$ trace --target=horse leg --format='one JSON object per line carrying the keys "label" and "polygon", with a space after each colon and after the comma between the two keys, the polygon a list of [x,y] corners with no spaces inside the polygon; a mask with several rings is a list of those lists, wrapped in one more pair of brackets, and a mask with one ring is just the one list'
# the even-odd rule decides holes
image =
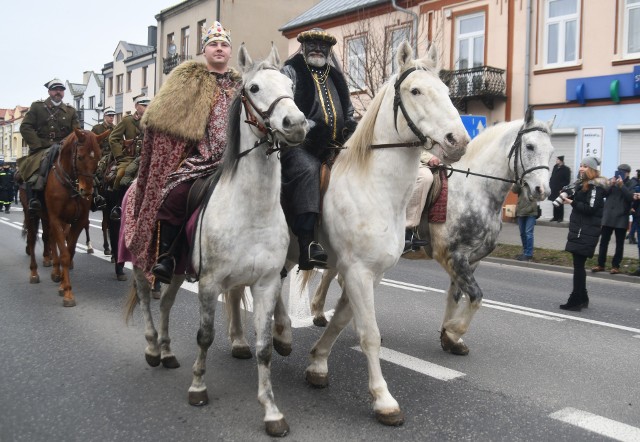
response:
{"label": "horse leg", "polygon": [[87,254],[92,254],[94,253],[94,249],[93,249],[90,237],[90,233],[89,231],[90,227],[88,224],[85,228],[86,238]]}
{"label": "horse leg", "polygon": [[381,337],[375,316],[374,301],[374,288],[382,277],[375,280],[373,275],[365,268],[358,268],[361,266],[351,266],[344,274],[344,286],[349,298],[349,303],[353,312],[354,321],[360,340],[361,349],[367,358],[369,375],[369,390],[373,400],[373,409],[379,422],[385,425],[394,426],[402,425],[404,421],[404,416],[398,404],[389,391],[385,380],[382,374],[379,355],[380,355]]}
{"label": "horse leg", "polygon": [[63,294],[63,307],[72,307],[76,305],[75,298],[72,291],[72,286],[70,280],[69,269],[72,268],[73,259],[78,238],[80,234],[85,227],[79,224],[74,224],[70,226],[66,239],[59,243],[60,260],[62,267],[62,279],[60,289]]}
{"label": "horse leg", "polygon": [[273,328],[273,348],[282,356],[289,356],[292,351],[292,335],[291,320],[288,314],[287,309],[282,299],[282,293],[281,290],[276,299]]}
{"label": "horse leg", "polygon": [[228,334],[231,345],[231,351],[232,357],[240,359],[250,359],[252,355],[250,347],[245,337],[242,321],[242,310],[241,305],[244,299],[245,290],[244,286],[235,287],[225,294],[225,304],[227,312],[227,318]]}
{"label": "horse leg", "polygon": [[[64,230],[60,226],[60,221],[51,219],[49,222],[49,232],[48,241],[50,245],[48,246],[52,261],[51,280],[57,283],[61,282],[62,278],[61,266],[60,261],[61,247],[66,247]],[[62,246],[59,245],[59,241],[62,241]],[[58,292],[61,296],[64,294]]]}
{"label": "horse leg", "polygon": [[455,266],[456,271],[452,277],[451,283],[448,291],[447,304],[441,330],[441,345],[444,351],[457,355],[468,355],[469,349],[463,341],[462,336],[467,332],[474,314],[478,311],[481,306],[483,294],[473,275],[476,266],[470,266],[466,261]]}
{"label": "horse leg", "polygon": [[251,287],[254,303],[254,321],[256,333],[256,356],[258,367],[258,399],[265,411],[264,420],[267,434],[274,437],[283,437],[289,432],[289,427],[275,402],[271,381],[271,372],[270,368],[272,353],[272,341],[273,317],[276,301],[279,296],[282,283],[279,273],[271,273],[262,278]]}
{"label": "horse leg", "polygon": [[160,347],[158,343],[158,333],[155,328],[150,308],[150,286],[142,270],[134,266],[133,271],[134,282],[132,288],[129,298],[128,305],[132,306],[129,310],[128,318],[132,312],[134,304],[134,297],[139,301],[145,325],[144,335],[148,345],[145,349],[145,361],[152,367],[156,367],[161,363],[160,353],[161,355]]}
{"label": "horse leg", "polygon": [[35,245],[38,233],[39,226],[39,222],[38,218],[33,218],[28,215],[25,215],[25,224],[27,231],[27,244],[26,249],[27,253],[30,257],[30,283],[32,284],[41,282],[40,281],[39,275],[37,270],[38,269],[35,252]]}
{"label": "horse leg", "polygon": [[42,226],[42,230],[43,252],[43,267],[52,267],[52,248],[50,238],[50,229],[49,225],[48,216],[44,216],[41,218]]}
{"label": "horse leg", "polygon": [[169,336],[169,318],[171,309],[174,303],[177,292],[184,281],[185,277],[177,275],[173,277],[170,285],[166,286],[161,296],[160,305],[160,331],[158,337],[158,342],[160,346],[161,355],[161,361],[164,367],[171,369],[179,368],[180,364],[171,350],[170,346],[171,340]]}
{"label": "horse leg", "polygon": [[332,281],[339,272],[335,269],[326,269],[322,275],[321,282],[318,286],[315,292],[310,305],[314,325],[325,328],[328,322],[324,314],[324,309],[327,292]]}
{"label": "horse leg", "polygon": [[204,380],[204,376],[206,372],[206,358],[208,350],[213,342],[215,335],[213,324],[218,294],[222,291],[220,286],[213,279],[213,274],[200,275],[198,296],[200,304],[200,325],[197,334],[197,343],[199,347],[199,352],[193,366],[193,375],[192,382],[188,391],[189,405],[199,406],[208,404],[208,400],[207,388]]}

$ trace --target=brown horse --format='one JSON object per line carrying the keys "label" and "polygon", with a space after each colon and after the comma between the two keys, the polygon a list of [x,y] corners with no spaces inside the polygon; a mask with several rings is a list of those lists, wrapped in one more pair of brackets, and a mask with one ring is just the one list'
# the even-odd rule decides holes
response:
{"label": "brown horse", "polygon": [[[105,132],[97,136],[89,131],[74,129],[74,132],[64,139],[58,154],[49,173],[44,194],[45,203],[40,215],[44,226],[49,225],[53,263],[51,277],[54,282],[60,282],[59,293],[63,298],[63,305],[68,308],[77,305],[71,289],[69,274],[79,234],[88,226],[88,218],[93,190],[93,180],[101,154],[100,143],[110,132]],[[34,257],[33,249],[31,249],[32,282],[38,282],[39,278],[34,281],[34,273],[37,278],[37,268]],[[32,227],[34,223],[30,222],[27,226]]]}

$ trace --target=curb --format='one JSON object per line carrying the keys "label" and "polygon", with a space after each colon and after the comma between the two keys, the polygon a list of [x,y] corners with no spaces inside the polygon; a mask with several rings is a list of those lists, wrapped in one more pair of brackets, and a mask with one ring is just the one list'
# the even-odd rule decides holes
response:
{"label": "curb", "polygon": [[[555,272],[570,274],[573,274],[573,268],[561,266],[540,263],[530,262],[523,262],[505,258],[486,257],[479,262],[485,261],[504,265],[508,265]],[[622,274],[612,275],[607,272],[600,272],[594,273],[587,269],[587,277],[639,284],[640,284],[640,277]]]}

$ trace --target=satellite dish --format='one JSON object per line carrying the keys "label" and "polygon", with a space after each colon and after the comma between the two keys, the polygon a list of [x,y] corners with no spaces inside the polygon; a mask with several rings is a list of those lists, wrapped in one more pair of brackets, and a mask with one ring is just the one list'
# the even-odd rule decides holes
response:
{"label": "satellite dish", "polygon": [[177,49],[175,44],[173,43],[171,43],[168,48],[168,54],[172,56],[176,54],[176,49]]}

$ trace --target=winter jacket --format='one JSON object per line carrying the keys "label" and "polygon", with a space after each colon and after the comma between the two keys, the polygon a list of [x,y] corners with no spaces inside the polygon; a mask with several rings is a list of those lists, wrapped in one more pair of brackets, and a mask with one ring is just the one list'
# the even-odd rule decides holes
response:
{"label": "winter jacket", "polygon": [[569,221],[569,229],[567,241],[565,248],[568,252],[587,257],[593,257],[600,236],[605,194],[608,187],[608,183],[606,179],[599,177],[590,181],[588,190],[586,192],[582,190],[582,184],[577,184],[575,194],[571,205],[573,209]]}
{"label": "winter jacket", "polygon": [[611,185],[605,195],[606,200],[602,220],[602,225],[613,228],[621,228],[628,229],[629,217],[634,190],[636,183],[635,178],[627,178],[621,186],[615,185]]}
{"label": "winter jacket", "polygon": [[532,216],[537,217],[538,213],[538,203],[534,200],[529,200],[522,192],[522,188],[519,184],[514,184],[512,191],[518,195],[517,205],[516,206],[516,217],[525,217]]}

